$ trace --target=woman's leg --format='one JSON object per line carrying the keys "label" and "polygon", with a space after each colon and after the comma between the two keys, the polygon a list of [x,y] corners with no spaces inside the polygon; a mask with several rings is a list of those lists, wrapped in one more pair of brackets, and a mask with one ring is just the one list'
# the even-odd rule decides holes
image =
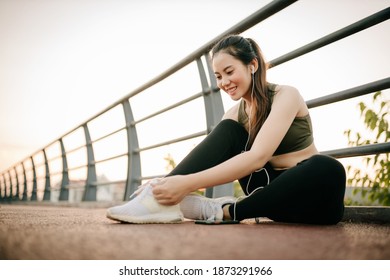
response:
{"label": "woman's leg", "polygon": [[[197,172],[213,167],[227,160],[236,155],[241,153],[245,150],[248,138],[248,134],[244,127],[237,122],[229,119],[220,122],[210,134],[187,155],[167,176],[191,174]],[[240,179],[239,182],[246,195],[252,192],[256,187],[268,185],[273,179],[281,173],[280,171],[275,171],[268,162],[263,169],[259,171]],[[264,169],[268,170],[265,173]]]}
{"label": "woman's leg", "polygon": [[274,179],[270,184],[261,189],[244,199],[229,207],[229,211],[230,215],[238,220],[257,217],[268,217],[276,221],[283,222],[322,224],[334,224],[340,221],[343,215],[344,207],[345,180],[346,180],[344,167],[335,159],[324,155],[315,155],[309,159],[298,164],[297,166],[285,171]]}
{"label": "woman's leg", "polygon": [[207,136],[204,140],[193,149],[167,176],[178,175],[184,175],[193,173],[208,169],[217,165],[240,153],[244,150],[248,135],[248,134],[244,127],[234,120],[227,119],[221,121]]}
{"label": "woman's leg", "polygon": [[259,189],[268,185],[277,177],[285,171],[283,170],[274,170],[270,163],[267,163],[264,167],[256,171],[249,175],[238,180],[243,191],[245,195],[249,195],[253,192]]}
{"label": "woman's leg", "polygon": [[[223,218],[222,207],[225,203],[230,204],[236,201],[233,199],[214,200],[201,196],[188,195],[181,201],[180,205],[166,206],[160,204],[153,198],[152,187],[150,184],[146,184],[135,198],[124,205],[113,207],[107,210],[107,217],[115,220],[134,223],[168,223],[181,221],[183,216],[187,218],[196,219],[209,219],[220,220]],[[192,173],[207,169],[216,165],[240,153],[245,147],[248,134],[244,128],[238,123],[232,120],[223,120],[217,126],[205,139],[190,152],[168,176],[173,175],[183,175]]]}
{"label": "woman's leg", "polygon": [[[223,120],[215,127],[209,135],[188,154],[168,176],[189,174],[201,171],[215,166],[240,153],[244,150],[248,138],[248,134],[244,127],[237,122],[232,120]],[[180,208],[185,218],[197,220],[216,219],[223,219],[222,205],[234,203],[236,199],[232,197],[226,197],[218,199],[211,199],[199,195],[189,194],[180,202]]]}

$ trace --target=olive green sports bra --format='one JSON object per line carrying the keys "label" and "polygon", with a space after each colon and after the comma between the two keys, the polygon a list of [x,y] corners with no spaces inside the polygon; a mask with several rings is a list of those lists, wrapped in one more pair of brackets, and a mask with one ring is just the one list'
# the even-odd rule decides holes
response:
{"label": "olive green sports bra", "polygon": [[[301,150],[309,146],[313,143],[313,133],[311,119],[309,114],[303,117],[296,117],[293,121],[291,125],[274,154],[274,156],[284,154]],[[245,111],[245,104],[244,100],[241,100],[238,113],[238,122],[242,125],[247,128],[248,122],[248,116]]]}

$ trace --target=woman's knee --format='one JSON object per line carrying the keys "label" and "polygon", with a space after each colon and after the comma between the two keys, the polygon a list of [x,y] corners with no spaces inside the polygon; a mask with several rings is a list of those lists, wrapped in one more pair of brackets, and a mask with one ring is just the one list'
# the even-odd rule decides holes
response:
{"label": "woman's knee", "polygon": [[218,123],[218,125],[212,130],[214,131],[218,131],[222,130],[222,131],[239,133],[246,134],[247,136],[247,132],[245,129],[241,124],[234,120],[230,119],[225,119]]}
{"label": "woman's knee", "polygon": [[346,174],[344,166],[336,159],[332,157],[325,155],[315,155],[306,161],[307,165],[311,167],[313,174],[315,174],[317,170],[320,176],[321,175],[323,179],[330,180],[345,185],[346,181]]}

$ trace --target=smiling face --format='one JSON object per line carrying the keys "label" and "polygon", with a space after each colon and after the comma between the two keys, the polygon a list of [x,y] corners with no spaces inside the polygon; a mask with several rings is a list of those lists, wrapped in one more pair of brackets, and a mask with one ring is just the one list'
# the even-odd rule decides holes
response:
{"label": "smiling face", "polygon": [[242,98],[250,100],[251,78],[251,71],[249,66],[243,64],[242,62],[231,55],[226,53],[222,51],[216,54],[213,58],[213,67],[215,75],[217,80],[217,84],[219,88],[227,93],[232,99],[236,101]]}

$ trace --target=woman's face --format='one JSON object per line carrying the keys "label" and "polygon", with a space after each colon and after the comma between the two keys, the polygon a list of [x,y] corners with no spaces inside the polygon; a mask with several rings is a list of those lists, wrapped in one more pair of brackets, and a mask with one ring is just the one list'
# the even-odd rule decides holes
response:
{"label": "woman's face", "polygon": [[213,61],[213,69],[217,80],[217,84],[219,88],[227,93],[232,99],[236,101],[242,98],[250,98],[251,80],[251,72],[249,66],[245,65],[239,60],[229,54],[223,52],[219,52],[214,56]]}

